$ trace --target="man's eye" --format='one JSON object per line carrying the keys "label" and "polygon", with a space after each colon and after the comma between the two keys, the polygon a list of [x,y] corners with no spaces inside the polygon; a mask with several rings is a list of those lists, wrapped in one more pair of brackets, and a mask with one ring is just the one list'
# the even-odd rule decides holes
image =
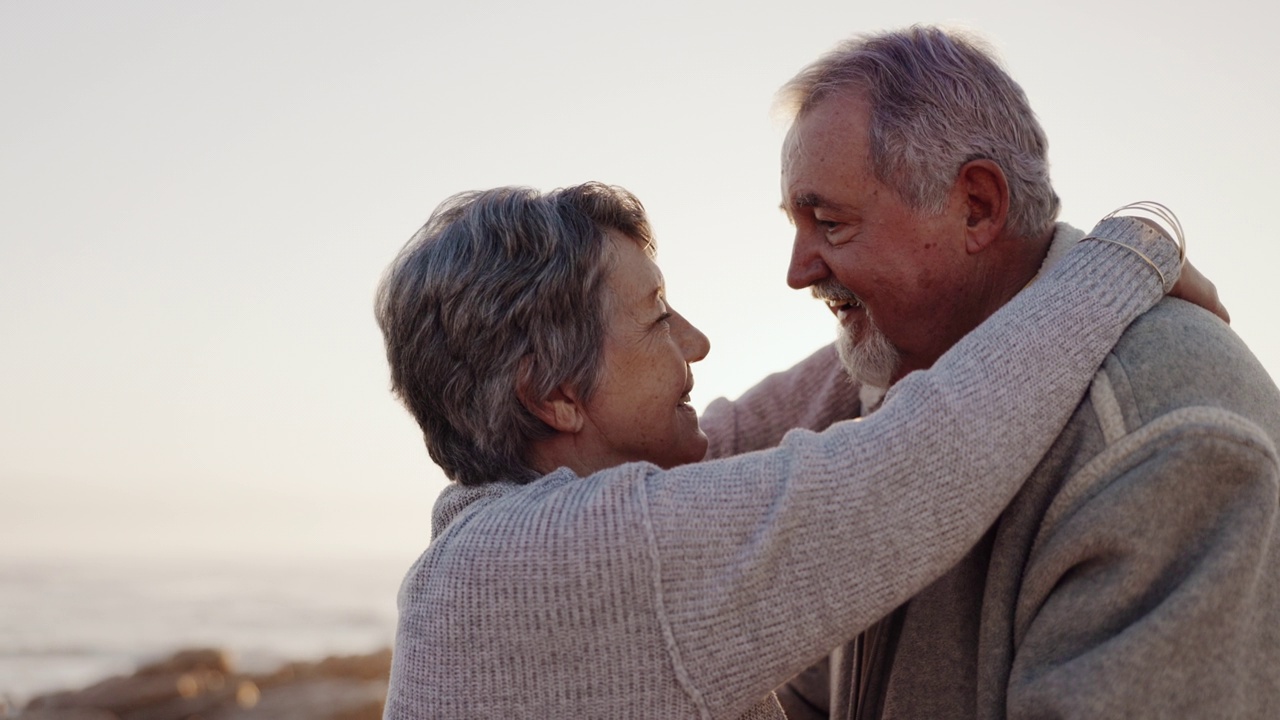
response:
{"label": "man's eye", "polygon": [[847,222],[835,221],[819,221],[819,225],[827,243],[833,246],[837,246],[845,244],[851,241],[856,235],[856,227]]}
{"label": "man's eye", "polygon": [[824,212],[815,212],[812,217],[815,224],[825,232],[829,232],[846,224],[841,220],[832,219]]}
{"label": "man's eye", "polygon": [[667,323],[672,316],[672,313],[668,312],[664,312],[657,318],[657,323]]}

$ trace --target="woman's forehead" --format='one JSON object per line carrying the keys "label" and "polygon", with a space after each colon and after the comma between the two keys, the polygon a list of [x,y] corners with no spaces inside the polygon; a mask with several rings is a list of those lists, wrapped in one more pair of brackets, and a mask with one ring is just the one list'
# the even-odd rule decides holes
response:
{"label": "woman's forehead", "polygon": [[660,299],[665,293],[665,282],[661,270],[639,243],[623,236],[611,234],[611,241],[609,245],[609,267],[608,285],[617,299],[629,305]]}

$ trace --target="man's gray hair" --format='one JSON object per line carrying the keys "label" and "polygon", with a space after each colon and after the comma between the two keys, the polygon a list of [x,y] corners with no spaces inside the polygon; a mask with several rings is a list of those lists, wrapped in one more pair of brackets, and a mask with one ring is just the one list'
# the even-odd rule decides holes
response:
{"label": "man's gray hair", "polygon": [[989,50],[976,40],[933,27],[915,26],[902,31],[860,36],[847,40],[796,75],[779,92],[778,105],[793,118],[801,116],[829,96],[845,93],[864,93],[870,105],[870,161],[877,179],[894,189],[911,208],[939,213],[961,166],[974,159],[990,159],[1004,171],[1010,191],[1009,230],[1018,237],[1036,237],[1050,231],[1059,211],[1059,201],[1050,182],[1047,154],[1048,141],[1020,86],[1005,72]]}
{"label": "man's gray hair", "polygon": [[626,190],[596,182],[542,193],[529,188],[509,187],[458,194],[444,201],[404,247],[384,275],[377,292],[376,317],[384,336],[393,389],[421,426],[430,455],[451,479],[468,486],[500,481],[528,482],[539,476],[527,457],[533,442],[555,432],[525,408],[516,390],[523,386],[530,402],[543,401],[562,384],[574,388],[582,401],[589,399],[597,382],[605,334],[604,294],[610,233],[625,236],[653,255],[654,243],[642,204]]}

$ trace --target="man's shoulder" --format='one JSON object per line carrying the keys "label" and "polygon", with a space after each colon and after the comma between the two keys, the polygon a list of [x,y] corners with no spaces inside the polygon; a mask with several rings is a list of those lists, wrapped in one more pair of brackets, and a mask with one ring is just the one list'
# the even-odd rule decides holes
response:
{"label": "man's shoulder", "polygon": [[1203,309],[1169,297],[1132,323],[1106,359],[1082,402],[1025,487],[1023,507],[1035,521],[1051,502],[1070,505],[1094,496],[1119,478],[1130,459],[1156,448],[1165,449],[1188,442],[1205,433],[1235,436],[1243,445],[1280,446],[1280,391],[1248,347],[1225,323]]}
{"label": "man's shoulder", "polygon": [[1125,414],[1125,424],[1131,430],[1177,410],[1190,407],[1217,408],[1240,416],[1259,425],[1275,439],[1280,441],[1280,392],[1272,379],[1243,341],[1223,322],[1203,309],[1177,299],[1167,298],[1131,324],[1104,363],[1100,375],[1104,375]]}

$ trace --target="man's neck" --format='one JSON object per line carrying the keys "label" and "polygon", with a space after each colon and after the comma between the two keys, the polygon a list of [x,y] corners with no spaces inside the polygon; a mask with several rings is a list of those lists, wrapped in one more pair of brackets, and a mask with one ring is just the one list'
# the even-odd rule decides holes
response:
{"label": "man's neck", "polygon": [[1035,238],[1008,238],[1006,252],[1002,255],[997,272],[1002,281],[998,283],[993,294],[988,316],[1005,304],[1034,281],[1044,265],[1051,248],[1055,230],[1051,228],[1046,232]]}
{"label": "man's neck", "polygon": [[1049,251],[1054,233],[1050,231],[1035,238],[1005,236],[998,239],[982,255],[973,271],[974,275],[968,294],[968,303],[963,304],[964,332],[970,332],[1006,304],[1036,277]]}
{"label": "man's neck", "polygon": [[1039,277],[1056,264],[1084,237],[1085,233],[1072,226],[1060,222],[1055,225],[1048,250],[1035,276],[1026,285],[1032,285]]}
{"label": "man's neck", "polygon": [[[1035,238],[1003,237],[995,241],[995,245],[987,249],[982,263],[975,268],[966,303],[957,303],[955,310],[963,320],[961,324],[965,332],[971,331],[988,318],[1034,280],[1049,253],[1055,232],[1053,228]],[[890,384],[895,383],[911,371],[931,367],[932,362],[922,367],[901,366]]]}

